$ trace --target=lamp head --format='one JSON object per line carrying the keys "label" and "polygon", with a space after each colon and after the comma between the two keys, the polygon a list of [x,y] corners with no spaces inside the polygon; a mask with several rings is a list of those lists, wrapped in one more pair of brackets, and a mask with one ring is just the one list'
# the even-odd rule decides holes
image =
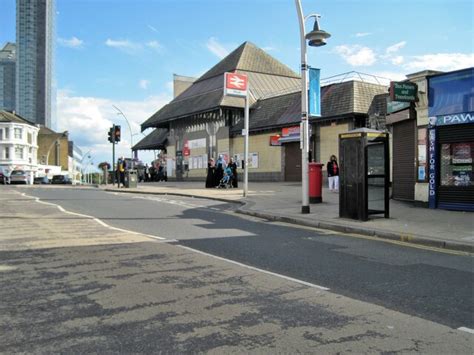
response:
{"label": "lamp head", "polygon": [[312,31],[306,34],[305,38],[309,41],[307,45],[317,47],[326,45],[326,39],[332,36],[329,33],[325,31],[320,29],[319,24],[319,16],[315,16],[315,20],[314,27]]}

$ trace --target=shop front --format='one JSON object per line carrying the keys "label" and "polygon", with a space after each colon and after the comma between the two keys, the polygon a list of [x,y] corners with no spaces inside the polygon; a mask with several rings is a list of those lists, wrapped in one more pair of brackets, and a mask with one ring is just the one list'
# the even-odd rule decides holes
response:
{"label": "shop front", "polygon": [[474,211],[474,177],[473,173],[474,145],[474,68],[433,76],[428,79],[429,87],[429,116],[428,139],[429,165],[429,207],[454,210]]}

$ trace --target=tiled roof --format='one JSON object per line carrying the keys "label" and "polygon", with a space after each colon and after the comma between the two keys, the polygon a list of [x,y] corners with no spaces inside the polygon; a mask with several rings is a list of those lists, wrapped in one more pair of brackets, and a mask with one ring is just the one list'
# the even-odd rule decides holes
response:
{"label": "tiled roof", "polygon": [[16,114],[6,111],[0,111],[0,122],[10,122],[27,124],[29,125],[36,126],[34,123],[27,120]]}
{"label": "tiled roof", "polygon": [[201,81],[227,72],[238,71],[243,71],[290,77],[295,78],[299,78],[299,76],[286,66],[268,54],[263,50],[259,48],[249,41],[245,42],[232,52],[221,61],[199,78],[197,81]]}
{"label": "tiled roof", "polygon": [[[384,94],[377,96],[373,92],[386,93],[386,86],[354,81],[350,81],[326,86],[321,89],[321,102],[322,118],[337,118],[341,116],[355,114],[363,114],[367,115],[375,96],[378,98],[375,103],[380,110],[383,110],[383,101]],[[282,126],[298,125],[301,120],[301,91],[291,93],[257,101],[252,107],[249,119],[250,131],[262,129],[274,128]],[[243,127],[243,121],[231,128],[231,132],[239,132]],[[319,118],[313,118],[314,121]]]}
{"label": "tiled roof", "polygon": [[248,75],[250,95],[250,104],[263,97],[269,97],[292,91],[299,86],[300,79],[293,71],[248,41],[238,48],[201,77],[181,94],[150,117],[141,126],[143,130],[149,127],[156,127],[165,126],[167,122],[184,117],[199,113],[213,110],[220,107],[244,107],[244,100],[237,98],[223,97],[224,73],[236,71]]}
{"label": "tiled roof", "polygon": [[131,148],[135,151],[142,150],[161,149],[165,148],[166,140],[167,140],[168,132],[166,129],[155,129],[149,134]]}

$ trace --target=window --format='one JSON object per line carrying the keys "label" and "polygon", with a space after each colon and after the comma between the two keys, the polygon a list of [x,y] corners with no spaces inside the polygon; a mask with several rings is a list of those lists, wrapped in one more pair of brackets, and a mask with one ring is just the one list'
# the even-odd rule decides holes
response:
{"label": "window", "polygon": [[0,141],[3,140],[3,131],[4,130],[0,129]]}
{"label": "window", "polygon": [[19,146],[15,147],[15,158],[18,159],[23,159],[23,147],[17,147]]}
{"label": "window", "polygon": [[5,133],[5,140],[8,140],[9,138],[9,128],[7,127],[4,129]]}
{"label": "window", "polygon": [[10,153],[9,155],[10,150],[9,152],[9,147],[5,147],[5,153],[4,155],[5,159],[10,159]]}
{"label": "window", "polygon": [[473,175],[474,142],[467,142],[465,143],[461,143],[441,144],[440,161],[440,174],[441,186],[474,186]]}
{"label": "window", "polygon": [[17,139],[22,139],[22,129],[20,128],[14,128],[14,138]]}
{"label": "window", "polygon": [[32,140],[32,135],[29,131],[27,134],[27,140],[29,144],[32,144],[33,138]]}

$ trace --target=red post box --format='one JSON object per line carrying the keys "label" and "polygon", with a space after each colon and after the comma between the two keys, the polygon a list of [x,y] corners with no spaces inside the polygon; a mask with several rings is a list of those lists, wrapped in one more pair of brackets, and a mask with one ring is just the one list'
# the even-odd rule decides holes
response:
{"label": "red post box", "polygon": [[310,203],[322,203],[322,168],[324,164],[318,163],[309,163],[309,197]]}

